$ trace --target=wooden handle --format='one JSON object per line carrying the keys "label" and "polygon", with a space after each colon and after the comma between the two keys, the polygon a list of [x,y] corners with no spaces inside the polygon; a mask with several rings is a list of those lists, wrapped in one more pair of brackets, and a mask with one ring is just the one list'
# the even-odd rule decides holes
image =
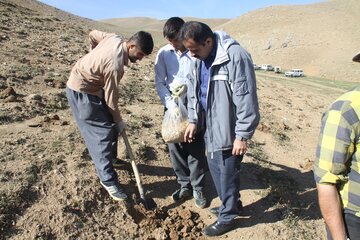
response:
{"label": "wooden handle", "polygon": [[125,130],[123,130],[121,134],[123,138],[126,148],[128,154],[130,158],[132,167],[135,177],[139,192],[141,198],[143,199],[145,198],[144,193],[142,186],[139,172],[135,162],[135,158],[134,156]]}

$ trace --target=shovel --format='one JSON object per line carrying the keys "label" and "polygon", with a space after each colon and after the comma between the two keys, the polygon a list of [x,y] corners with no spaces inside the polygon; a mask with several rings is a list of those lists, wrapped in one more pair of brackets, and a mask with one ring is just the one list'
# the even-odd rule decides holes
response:
{"label": "shovel", "polygon": [[125,143],[127,152],[130,158],[132,167],[135,177],[137,185],[139,191],[140,199],[135,202],[142,204],[143,206],[144,204],[145,209],[148,210],[154,209],[157,206],[155,202],[152,198],[145,198],[145,196],[144,191],[142,186],[140,177],[139,173],[131,147],[126,134],[125,130],[123,130],[121,134]]}

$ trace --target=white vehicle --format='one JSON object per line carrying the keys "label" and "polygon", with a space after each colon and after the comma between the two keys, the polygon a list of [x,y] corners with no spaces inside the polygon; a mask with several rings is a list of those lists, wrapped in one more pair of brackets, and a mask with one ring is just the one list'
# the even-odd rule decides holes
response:
{"label": "white vehicle", "polygon": [[262,68],[261,67],[254,63],[253,66],[254,64],[254,70],[258,70]]}
{"label": "white vehicle", "polygon": [[281,67],[279,66],[275,66],[274,68],[274,72],[277,73],[281,73]]}
{"label": "white vehicle", "polygon": [[275,69],[271,66],[273,65],[267,64],[262,64],[261,69],[267,71],[272,71]]}
{"label": "white vehicle", "polygon": [[301,69],[292,69],[292,70],[285,72],[285,76],[288,77],[303,77],[304,75],[303,70]]}

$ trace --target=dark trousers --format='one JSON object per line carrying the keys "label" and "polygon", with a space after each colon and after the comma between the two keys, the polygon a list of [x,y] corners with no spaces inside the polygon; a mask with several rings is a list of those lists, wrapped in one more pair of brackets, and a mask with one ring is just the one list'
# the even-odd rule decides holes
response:
{"label": "dark trousers", "polygon": [[[351,240],[355,240],[360,239],[360,217],[358,217],[353,214],[348,213],[344,213],[344,220],[348,238]],[[328,240],[333,240],[333,239],[329,230],[328,227],[326,227],[327,237]]]}
{"label": "dark trousers", "polygon": [[67,98],[77,125],[84,140],[90,155],[95,165],[99,177],[102,182],[111,184],[117,182],[117,175],[111,162],[113,158],[116,158],[118,133],[117,133],[113,119],[104,100],[96,96],[71,90],[72,89],[66,88]]}
{"label": "dark trousers", "polygon": [[168,143],[169,152],[173,168],[177,178],[177,182],[181,185],[181,188],[185,188],[202,191],[204,186],[206,166],[205,145],[203,136],[201,134],[195,137],[195,140],[191,143]]}
{"label": "dark trousers", "polygon": [[232,150],[227,150],[225,151],[217,151],[212,153],[208,153],[207,157],[209,169],[214,183],[216,188],[217,193],[222,203],[219,209],[219,213],[217,221],[226,224],[231,222],[235,217],[239,215],[238,202],[240,198],[240,178],[239,174],[240,166],[243,156],[232,156]]}

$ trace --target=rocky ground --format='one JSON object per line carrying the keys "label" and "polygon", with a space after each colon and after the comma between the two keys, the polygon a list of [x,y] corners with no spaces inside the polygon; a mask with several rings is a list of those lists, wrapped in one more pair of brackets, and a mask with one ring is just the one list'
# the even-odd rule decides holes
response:
{"label": "rocky ground", "polygon": [[[93,164],[71,116],[65,95],[64,88],[71,67],[87,50],[87,32],[94,27],[102,28],[91,21],[78,21],[75,17],[58,13],[32,1],[10,1],[0,0],[0,52],[1,58],[0,69],[0,239],[205,239],[201,232],[204,227],[217,219],[209,213],[209,208],[220,204],[208,175],[206,192],[211,204],[205,209],[197,209],[192,200],[175,204],[169,195],[178,187],[169,159],[166,146],[161,137],[161,125],[163,109],[155,91],[153,69],[156,52],[139,63],[128,68],[119,88],[121,112],[127,123],[129,139],[134,152],[147,198],[152,198],[157,204],[157,209],[148,211],[138,201],[138,190],[130,164],[117,169],[120,181],[131,198],[126,204],[113,201],[99,183]],[[262,118],[243,163],[241,173],[242,188],[241,193],[245,212],[236,219],[234,230],[218,239],[324,239],[324,227],[317,203],[315,185],[311,171],[319,129],[321,114],[334,99],[353,85],[342,81],[330,82],[320,78],[310,77],[289,79],[273,73],[257,72],[258,93]],[[119,158],[126,158],[124,143],[119,138]]]}

